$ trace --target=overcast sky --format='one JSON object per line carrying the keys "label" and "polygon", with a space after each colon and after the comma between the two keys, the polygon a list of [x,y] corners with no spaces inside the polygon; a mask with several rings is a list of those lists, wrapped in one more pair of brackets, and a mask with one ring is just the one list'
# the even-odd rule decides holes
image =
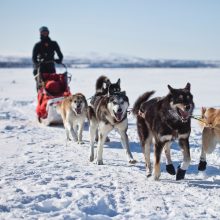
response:
{"label": "overcast sky", "polygon": [[102,55],[108,55],[113,53],[146,58],[179,59],[203,59],[220,60],[220,0],[150,0],[55,0],[0,0],[0,25],[1,29],[0,40],[0,55],[12,55],[17,54],[31,56],[33,46],[39,39],[39,26],[46,25],[50,30],[50,37],[58,42],[64,55],[71,55],[75,56],[89,54],[93,52]]}

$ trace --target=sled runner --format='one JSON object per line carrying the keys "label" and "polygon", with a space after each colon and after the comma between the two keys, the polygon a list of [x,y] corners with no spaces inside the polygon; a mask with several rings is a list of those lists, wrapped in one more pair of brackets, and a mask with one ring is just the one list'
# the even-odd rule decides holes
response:
{"label": "sled runner", "polygon": [[38,95],[38,102],[36,110],[37,115],[39,123],[43,123],[46,125],[52,125],[62,124],[62,120],[61,115],[57,112],[56,107],[57,103],[61,102],[64,98],[65,97],[71,95],[69,84],[71,80],[71,76],[67,71],[67,67],[63,64],[61,64],[65,70],[65,72],[63,73],[42,73],[41,74],[39,70],[36,76]]}

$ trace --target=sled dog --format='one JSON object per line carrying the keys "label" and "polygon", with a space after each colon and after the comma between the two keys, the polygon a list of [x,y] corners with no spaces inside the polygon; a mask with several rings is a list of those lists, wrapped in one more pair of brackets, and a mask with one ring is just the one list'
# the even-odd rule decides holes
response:
{"label": "sled dog", "polygon": [[[96,90],[95,94],[92,98],[90,104],[93,106],[96,99],[98,99],[98,97],[106,95],[112,95],[120,92],[121,90],[120,83],[120,79],[118,79],[116,83],[112,83],[109,78],[103,75],[97,79],[96,84],[95,90]],[[95,142],[96,141],[97,143],[98,139],[98,132],[96,132]],[[110,142],[110,140],[108,136],[107,136],[105,141],[108,142]]]}
{"label": "sled dog", "polygon": [[75,142],[82,143],[82,135],[85,119],[86,121],[87,115],[87,111],[88,107],[86,99],[84,95],[80,93],[77,93],[67,97],[57,106],[60,113],[62,117],[64,126],[66,133],[67,140],[71,140],[71,137]]}
{"label": "sled dog", "polygon": [[220,109],[210,108],[202,108],[202,116],[200,124],[201,124],[203,128],[202,135],[202,145],[201,149],[200,162],[198,166],[198,170],[200,171],[204,171],[206,168],[207,163],[206,160],[206,154],[211,154],[214,150],[217,144],[220,144]]}
{"label": "sled dog", "polygon": [[[190,91],[190,85],[188,82],[184,89],[175,89],[168,85],[169,93],[164,97],[160,97],[149,99],[154,93],[154,91],[148,92],[145,93],[136,100],[133,107],[133,112],[137,119],[137,128],[140,141],[143,151],[145,159],[147,176],[151,176],[152,170],[150,160],[150,147],[153,142],[154,146],[154,179],[159,181],[160,173],[160,161],[161,153],[164,147],[167,160],[166,170],[169,174],[174,175],[176,174],[176,180],[184,179],[185,173],[190,163],[190,154],[189,137],[191,130],[191,115],[194,108],[193,97]],[[183,161],[178,168],[176,173],[174,166],[173,166],[170,154],[170,146],[173,140],[178,139],[181,148],[183,152]]]}
{"label": "sled dog", "polygon": [[126,92],[118,92],[111,95],[109,93],[106,95],[96,95],[92,106],[89,105],[88,116],[90,123],[90,130],[89,128],[90,136],[90,161],[94,161],[94,145],[97,128],[98,130],[98,142],[96,158],[96,162],[99,166],[103,164],[103,156],[102,158],[103,150],[103,146],[105,141],[108,134],[111,130],[116,129],[119,133],[121,137],[122,146],[125,148],[129,163],[134,163],[136,162],[133,157],[130,151],[128,138],[127,133],[128,124],[127,113],[127,109],[129,105],[129,100],[125,93]]}
{"label": "sled dog", "polygon": [[120,78],[116,83],[112,83],[109,78],[103,75],[97,79],[96,84],[95,90],[96,90],[95,94],[92,98],[90,103],[93,105],[95,101],[98,96],[108,95],[112,95],[121,91],[120,82]]}

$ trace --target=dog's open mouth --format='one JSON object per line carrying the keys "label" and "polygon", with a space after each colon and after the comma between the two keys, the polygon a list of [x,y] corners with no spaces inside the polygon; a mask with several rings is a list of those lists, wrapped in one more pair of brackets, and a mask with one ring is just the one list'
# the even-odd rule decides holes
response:
{"label": "dog's open mouth", "polygon": [[113,111],[115,116],[115,118],[117,121],[121,121],[123,117],[123,112],[117,112]]}
{"label": "dog's open mouth", "polygon": [[179,108],[177,108],[177,112],[179,116],[183,122],[187,122],[191,115],[191,108],[188,110],[183,110]]}
{"label": "dog's open mouth", "polygon": [[77,107],[75,110],[77,114],[81,114],[81,107]]}

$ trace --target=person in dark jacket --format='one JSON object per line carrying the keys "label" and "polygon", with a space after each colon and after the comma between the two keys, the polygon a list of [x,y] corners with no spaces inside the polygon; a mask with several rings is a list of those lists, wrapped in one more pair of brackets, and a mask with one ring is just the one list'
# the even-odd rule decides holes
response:
{"label": "person in dark jacket", "polygon": [[[41,40],[37,43],[35,45],[33,49],[32,58],[34,69],[33,73],[35,77],[36,76],[38,72],[38,67],[40,67],[40,72],[43,73],[54,73],[56,72],[55,68],[55,64],[54,61],[59,64],[62,63],[63,57],[63,55],[57,42],[56,41],[52,41],[49,36],[49,29],[44,26],[39,29],[40,33],[40,38]],[[55,53],[57,54],[58,58],[59,59],[54,59]]]}

